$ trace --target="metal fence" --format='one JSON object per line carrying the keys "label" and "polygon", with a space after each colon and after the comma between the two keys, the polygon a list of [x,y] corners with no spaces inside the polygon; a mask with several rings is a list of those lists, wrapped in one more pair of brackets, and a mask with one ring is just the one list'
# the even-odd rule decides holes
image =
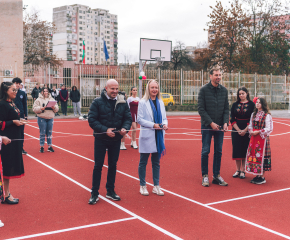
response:
{"label": "metal fence", "polygon": [[[135,86],[139,89],[139,74],[138,67],[134,66],[113,66],[83,65],[75,64],[71,63],[57,68],[52,68],[48,65],[39,68],[37,71],[28,66],[24,67],[24,81],[28,96],[28,100],[31,92],[37,82],[41,84],[49,84],[50,87],[55,86],[59,89],[64,83],[70,92],[72,86],[76,86],[80,90],[82,101],[82,106],[89,107],[94,98],[98,97],[105,86],[107,80],[114,77],[119,83],[119,89],[129,95],[131,87]],[[233,73],[223,73],[221,84],[225,86],[228,90],[230,104],[236,100],[237,90],[240,86],[245,86],[249,91],[251,97],[258,96],[265,97],[268,103],[289,103],[289,97],[290,77],[282,76]],[[176,104],[186,105],[191,104],[196,104],[199,90],[202,86],[210,81],[208,72],[199,71],[167,70],[144,68],[147,79],[155,79],[159,82],[161,92],[172,94]],[[7,69],[13,70],[13,66],[7,67],[0,66],[0,81],[9,80],[9,78],[4,78],[4,73],[8,75]],[[144,93],[147,81],[142,81],[142,88]],[[28,104],[32,106],[32,99]],[[13,75],[9,76],[11,78],[15,76],[12,70]]]}

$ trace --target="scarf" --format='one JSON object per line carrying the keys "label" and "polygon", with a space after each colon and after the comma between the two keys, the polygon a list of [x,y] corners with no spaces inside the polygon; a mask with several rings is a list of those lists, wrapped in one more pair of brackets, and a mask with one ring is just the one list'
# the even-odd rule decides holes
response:
{"label": "scarf", "polygon": [[[157,152],[159,153],[159,157],[165,155],[165,151],[164,138],[163,131],[161,130],[154,130],[158,133],[156,134],[157,136],[156,142],[157,148]],[[154,104],[152,100],[150,99],[149,99],[151,107],[153,111],[154,122],[157,124],[162,124],[162,116],[160,108],[160,104],[158,98],[156,98],[156,105],[157,109],[156,109]]]}

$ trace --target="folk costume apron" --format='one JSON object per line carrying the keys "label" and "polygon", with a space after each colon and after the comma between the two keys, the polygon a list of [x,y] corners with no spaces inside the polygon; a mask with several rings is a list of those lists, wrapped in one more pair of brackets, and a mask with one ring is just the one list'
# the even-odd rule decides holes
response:
{"label": "folk costume apron", "polygon": [[[256,175],[263,175],[263,171],[266,170],[272,170],[270,169],[264,169],[265,167],[264,161],[266,160],[267,164],[266,165],[270,164],[271,153],[270,150],[270,145],[269,136],[267,136],[264,140],[259,134],[255,136],[251,136],[247,153],[245,165],[245,169],[247,173],[250,173]],[[258,131],[264,128],[265,128],[265,121],[267,116],[268,115],[264,113],[263,117],[258,121],[252,120],[253,127],[253,131]]]}

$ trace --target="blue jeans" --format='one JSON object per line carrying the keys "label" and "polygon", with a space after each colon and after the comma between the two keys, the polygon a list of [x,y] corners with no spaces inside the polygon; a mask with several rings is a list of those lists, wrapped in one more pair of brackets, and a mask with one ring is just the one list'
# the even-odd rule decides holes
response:
{"label": "blue jeans", "polygon": [[[151,153],[152,170],[153,174],[153,178],[154,186],[159,185],[160,171],[160,155],[157,151],[157,153]],[[146,185],[145,176],[146,178],[146,168],[148,160],[150,153],[140,153],[140,160],[138,170],[140,182],[141,187]]]}
{"label": "blue jeans", "polygon": [[94,157],[95,163],[93,172],[92,187],[92,192],[93,192],[97,195],[99,195],[99,191],[101,179],[102,170],[105,158],[106,153],[106,149],[108,149],[107,154],[108,152],[108,164],[107,181],[106,186],[107,192],[113,192],[115,187],[115,183],[117,167],[117,162],[119,157],[120,147],[121,140],[113,141],[108,141],[96,138],[95,137],[94,150]]}
{"label": "blue jeans", "polygon": [[39,117],[38,118],[38,123],[40,134],[40,146],[43,147],[45,142],[45,134],[47,137],[47,143],[49,146],[52,145],[52,138],[51,140],[53,125],[53,118],[51,119],[46,119]]}
{"label": "blue jeans", "polygon": [[[223,142],[224,132],[220,131],[208,130],[203,130],[201,131],[202,135],[202,146],[201,159],[201,163],[202,175],[208,174],[208,154],[210,153],[210,149],[212,136],[214,137],[214,152],[213,169],[213,173],[214,177],[217,177],[220,173],[221,160],[222,152],[222,148]],[[201,125],[201,129],[213,129],[209,126]]]}

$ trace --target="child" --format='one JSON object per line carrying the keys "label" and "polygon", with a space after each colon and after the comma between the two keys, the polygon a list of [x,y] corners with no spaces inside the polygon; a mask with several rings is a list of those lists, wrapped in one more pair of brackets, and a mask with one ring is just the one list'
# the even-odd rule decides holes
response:
{"label": "child", "polygon": [[[4,192],[3,177],[2,164],[1,159],[1,155],[0,157],[0,202],[4,202]],[[6,145],[10,143],[12,141],[8,138],[3,136],[2,138],[0,135],[0,149],[1,151],[2,142]],[[3,227],[4,225],[0,219],[0,227]]]}
{"label": "child", "polygon": [[254,102],[256,107],[253,113],[252,113],[249,125],[249,133],[251,137],[247,153],[246,162],[246,172],[256,175],[256,177],[251,180],[251,183],[258,184],[262,184],[266,183],[265,176],[265,171],[271,171],[271,158],[270,141],[269,137],[273,129],[273,123],[272,119],[266,100],[263,98],[254,98],[253,102]]}

